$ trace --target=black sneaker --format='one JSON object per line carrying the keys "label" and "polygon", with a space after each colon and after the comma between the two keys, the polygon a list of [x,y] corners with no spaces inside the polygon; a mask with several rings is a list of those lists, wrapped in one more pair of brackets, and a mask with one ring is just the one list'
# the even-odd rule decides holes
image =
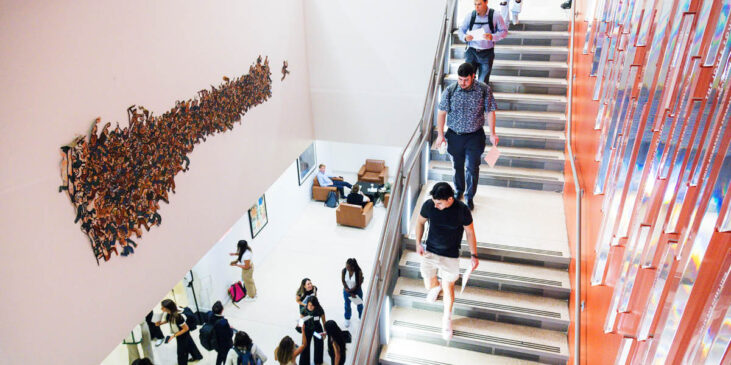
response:
{"label": "black sneaker", "polygon": [[468,199],[467,201],[467,205],[468,207],[471,211],[474,210],[474,204],[472,199]]}
{"label": "black sneaker", "polygon": [[572,0],[568,0],[561,4],[561,8],[564,9],[570,9],[572,6]]}

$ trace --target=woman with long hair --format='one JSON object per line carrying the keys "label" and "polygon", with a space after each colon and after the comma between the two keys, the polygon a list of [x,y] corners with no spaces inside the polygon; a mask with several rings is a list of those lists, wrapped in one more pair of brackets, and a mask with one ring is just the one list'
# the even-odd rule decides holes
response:
{"label": "woman with long hair", "polygon": [[237,252],[229,254],[233,256],[237,256],[237,260],[232,261],[229,265],[238,267],[242,269],[242,280],[246,290],[247,296],[243,301],[252,301],[256,299],[257,292],[255,283],[253,279],[253,271],[252,252],[251,248],[246,240],[239,240],[237,246]]}
{"label": "woman with long hair", "polygon": [[233,347],[229,351],[226,360],[225,365],[236,365],[240,364],[239,360],[242,360],[243,365],[260,365],[266,362],[267,358],[261,350],[252,340],[246,332],[242,331],[239,331],[235,334]]}
{"label": "woman with long hair", "polygon": [[335,321],[330,320],[325,323],[325,330],[328,336],[328,353],[330,356],[332,365],[344,365],[346,356],[346,340],[344,334]]}
{"label": "woman with long hair", "polygon": [[313,285],[312,281],[308,278],[303,278],[299,287],[296,293],[296,301],[299,306],[299,310],[301,311],[305,305],[304,300],[311,296],[317,296],[317,287]]}
{"label": "woman with long hair", "polygon": [[359,320],[362,316],[363,306],[363,290],[362,292],[363,274],[355,258],[349,258],[346,262],[345,267],[341,273],[341,279],[343,286],[343,292],[345,311],[344,315],[345,319],[345,328],[349,328],[351,316],[351,302],[356,300]]}
{"label": "woman with long hair", "polygon": [[281,365],[296,365],[295,359],[307,348],[307,340],[305,332],[303,330],[302,335],[302,344],[298,348],[295,344],[293,340],[290,336],[286,336],[281,340],[279,344],[275,350],[275,360]]}
{"label": "woman with long hair", "polygon": [[193,361],[204,359],[194,342],[187,325],[185,316],[178,308],[175,302],[167,298],[161,302],[162,311],[166,314],[165,320],[156,322],[157,327],[169,322],[172,334],[167,340],[168,343],[172,338],[176,338],[177,348],[177,365],[184,365],[188,363],[188,356],[193,355]]}
{"label": "woman with long hair", "polygon": [[307,342],[303,354],[299,359],[299,365],[310,365],[310,353],[309,348],[311,343],[314,342],[314,363],[319,365],[323,363],[323,353],[324,339],[326,335],[323,328],[326,321],[325,313],[319,302],[318,298],[314,296],[310,296],[304,300],[305,306],[301,312],[303,318],[299,320],[302,322],[302,332],[305,334]]}

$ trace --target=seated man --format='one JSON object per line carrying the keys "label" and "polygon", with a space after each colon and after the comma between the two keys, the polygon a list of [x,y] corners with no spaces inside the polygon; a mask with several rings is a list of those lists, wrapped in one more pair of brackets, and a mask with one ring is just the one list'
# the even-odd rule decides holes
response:
{"label": "seated man", "polygon": [[351,189],[350,194],[348,194],[346,203],[350,204],[359,205],[363,208],[370,200],[370,198],[359,193],[360,188],[359,185],[354,185]]}
{"label": "seated man", "polygon": [[343,187],[353,188],[351,184],[342,180],[342,177],[337,177],[341,180],[331,180],[336,176],[326,175],[326,167],[324,164],[320,164],[318,173],[317,173],[316,177],[320,186],[324,187],[335,186],[339,192],[341,198],[345,196]]}

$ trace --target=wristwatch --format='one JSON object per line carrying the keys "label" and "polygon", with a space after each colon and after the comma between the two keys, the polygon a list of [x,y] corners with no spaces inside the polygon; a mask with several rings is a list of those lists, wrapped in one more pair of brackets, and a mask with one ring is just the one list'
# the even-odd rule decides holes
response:
{"label": "wristwatch", "polygon": [[479,259],[478,255],[476,254],[471,254],[472,259],[473,258],[475,258]]}

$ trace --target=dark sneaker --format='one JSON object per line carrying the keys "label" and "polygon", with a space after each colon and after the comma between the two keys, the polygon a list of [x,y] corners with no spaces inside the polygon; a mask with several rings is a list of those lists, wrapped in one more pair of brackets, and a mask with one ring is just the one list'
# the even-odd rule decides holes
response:
{"label": "dark sneaker", "polygon": [[472,199],[468,199],[467,201],[467,205],[471,211],[474,210],[474,204]]}
{"label": "dark sneaker", "polygon": [[561,8],[564,9],[570,9],[572,6],[572,0],[568,0],[561,4]]}

